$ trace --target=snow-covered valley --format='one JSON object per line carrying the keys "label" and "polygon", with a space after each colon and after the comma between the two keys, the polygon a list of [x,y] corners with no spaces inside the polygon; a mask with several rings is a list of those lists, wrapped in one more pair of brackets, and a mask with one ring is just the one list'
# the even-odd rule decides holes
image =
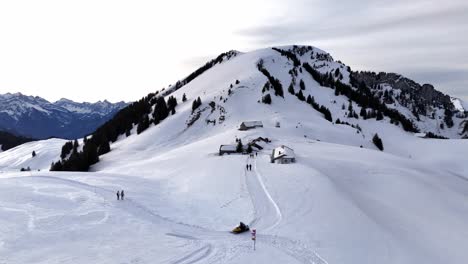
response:
{"label": "snow-covered valley", "polygon": [[[123,134],[88,172],[48,172],[51,163],[58,160],[63,141],[53,139],[25,144],[0,154],[0,263],[331,263],[463,263],[467,258],[468,220],[468,141],[460,139],[433,139],[421,138],[390,123],[386,116],[383,120],[347,118],[348,98],[320,85],[304,73],[301,77],[305,84],[304,94],[313,96],[316,102],[329,108],[333,117],[360,127],[326,121],[322,114],[286,91],[284,97],[273,96],[271,105],[260,103],[266,78],[257,69],[258,60],[263,59],[267,68],[285,85],[290,82],[291,61],[270,49],[240,55],[216,66],[171,94],[180,100],[184,93],[189,100],[177,106],[177,113],[137,135],[135,126],[128,138]],[[272,142],[262,142],[257,155],[218,155],[221,145],[236,144],[236,139],[241,139],[244,144],[260,137],[267,138]],[[296,162],[291,164],[270,163],[272,150],[282,144],[294,150]],[[256,251],[249,233],[235,235],[228,232],[242,220],[257,230]],[[238,130],[240,122],[259,120],[264,126],[244,131]],[[376,132],[382,139],[385,151],[379,151],[371,140]],[[200,96],[204,105],[192,113],[192,101]],[[125,190],[125,200],[117,200],[117,190]],[[22,167],[30,167],[32,171],[18,172]],[[208,106],[210,101],[215,102],[215,107]],[[446,135],[456,135],[452,129]],[[252,170],[245,169],[248,164],[252,165]],[[198,121],[190,122],[198,115]]]}

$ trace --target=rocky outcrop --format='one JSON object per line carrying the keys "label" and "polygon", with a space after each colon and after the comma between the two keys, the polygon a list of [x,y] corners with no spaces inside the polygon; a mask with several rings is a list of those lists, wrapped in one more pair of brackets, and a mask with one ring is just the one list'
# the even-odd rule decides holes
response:
{"label": "rocky outcrop", "polygon": [[[421,85],[413,81],[398,74],[381,72],[377,74],[373,72],[352,72],[351,75],[354,80],[359,84],[363,83],[370,88],[374,88],[380,85],[384,85],[385,84],[390,86],[394,89],[401,91],[399,98],[397,98],[399,102],[406,106],[411,103],[418,107],[422,106],[429,107],[438,107],[454,111],[455,108],[451,101],[450,96],[446,95],[441,92],[436,90],[432,85],[428,84]],[[405,99],[411,99],[409,103]],[[422,112],[419,114],[426,114]]]}

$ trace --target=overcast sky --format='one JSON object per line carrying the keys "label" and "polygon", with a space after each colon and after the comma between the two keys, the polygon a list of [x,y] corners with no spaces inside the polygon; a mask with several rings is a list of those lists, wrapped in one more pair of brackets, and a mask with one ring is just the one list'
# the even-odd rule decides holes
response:
{"label": "overcast sky", "polygon": [[0,0],[0,93],[15,92],[41,96],[52,101],[64,97],[78,101],[94,101],[106,99],[113,101],[138,99],[149,93],[175,82],[220,53],[233,49],[247,51],[274,45],[297,44],[313,45],[330,52],[335,59],[342,61],[354,70],[365,70],[398,72],[421,83],[432,83],[440,90],[451,95],[468,99],[468,0],[462,0],[377,0],[240,0],[234,1],[210,0],[185,1],[179,0],[163,1],[121,0],[82,0],[78,1],[58,0]]}

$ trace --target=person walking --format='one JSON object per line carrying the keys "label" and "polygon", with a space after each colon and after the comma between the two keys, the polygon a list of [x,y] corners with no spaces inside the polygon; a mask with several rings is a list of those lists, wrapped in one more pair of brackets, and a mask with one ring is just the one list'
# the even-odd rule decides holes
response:
{"label": "person walking", "polygon": [[121,200],[124,200],[124,190],[121,190],[120,194],[121,198]]}
{"label": "person walking", "polygon": [[120,200],[120,193],[121,192],[117,191],[116,196],[117,196],[117,200]]}

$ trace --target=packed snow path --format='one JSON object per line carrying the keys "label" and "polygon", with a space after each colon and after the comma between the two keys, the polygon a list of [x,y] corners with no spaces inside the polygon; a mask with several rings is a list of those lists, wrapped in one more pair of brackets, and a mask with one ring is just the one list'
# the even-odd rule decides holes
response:
{"label": "packed snow path", "polygon": [[[275,228],[282,219],[281,211],[269,193],[259,173],[255,159],[251,159],[252,171],[242,173],[255,209],[255,219],[251,225],[258,230],[257,252],[253,252],[249,233],[238,235],[229,234],[229,230],[221,231],[213,230],[173,220],[158,213],[128,191],[124,201],[117,201],[115,191],[122,188],[123,183],[111,183],[109,179],[124,177],[97,173],[92,174],[60,175],[52,173],[33,173],[29,176],[0,179],[6,189],[1,190],[4,195],[7,189],[12,189],[21,193],[28,188],[32,189],[31,196],[20,197],[14,194],[10,199],[3,199],[0,205],[0,212],[25,216],[27,229],[24,237],[19,236],[16,241],[9,238],[0,236],[0,251],[19,246],[29,240],[27,244],[50,239],[49,232],[55,233],[70,229],[82,233],[80,240],[85,236],[94,237],[88,241],[92,245],[109,245],[109,235],[94,236],[94,228],[100,229],[103,234],[108,232],[118,236],[113,240],[118,241],[120,232],[111,231],[116,228],[131,229],[152,230],[145,235],[159,233],[159,241],[168,241],[166,247],[173,247],[175,251],[181,250],[181,253],[167,253],[160,263],[184,264],[189,263],[242,263],[247,256],[256,258],[260,261],[268,261],[274,251],[278,258],[290,263],[325,263],[315,253],[310,245],[272,234]],[[18,250],[13,254],[3,254],[5,263],[31,263],[40,253],[43,246],[35,246],[38,253]],[[23,207],[8,206],[17,199],[29,199]],[[84,256],[70,259],[64,262],[79,263],[85,260],[93,261]],[[37,259],[37,263],[55,263],[47,256],[42,256],[44,261]],[[134,263],[143,262],[141,258],[130,258]],[[58,255],[57,261],[67,259]],[[146,248],[152,252],[154,248]],[[125,252],[132,252],[131,248]],[[63,249],[65,253],[70,249]],[[168,237],[164,240],[161,236]],[[106,179],[101,181],[99,177]],[[60,246],[66,246],[66,242]]]}
{"label": "packed snow path", "polygon": [[[316,264],[326,264],[327,262],[316,253],[311,246],[299,241],[294,241],[284,237],[270,234],[281,221],[282,217],[281,210],[268,191],[257,166],[257,158],[252,158],[248,157],[246,163],[252,165],[252,170],[245,169],[244,174],[250,196],[254,206],[254,218],[249,224],[251,228],[257,229],[258,247],[262,247],[275,248],[280,251],[293,258],[297,263]],[[190,240],[191,241],[196,241],[201,244],[199,248],[172,263],[174,264],[191,263],[230,263],[241,254],[252,253],[252,245],[249,232],[238,235],[234,235],[222,232],[203,230],[192,231],[186,230],[187,233],[170,233],[168,235]]]}
{"label": "packed snow path", "polygon": [[246,170],[246,180],[249,191],[252,201],[254,205],[255,213],[255,218],[251,221],[250,225],[256,228],[260,231],[265,232],[269,231],[273,229],[281,222],[282,218],[281,210],[278,205],[277,205],[268,191],[263,181],[262,176],[257,168],[257,158],[250,158],[250,156],[247,160],[247,164],[253,165],[252,171]]}

